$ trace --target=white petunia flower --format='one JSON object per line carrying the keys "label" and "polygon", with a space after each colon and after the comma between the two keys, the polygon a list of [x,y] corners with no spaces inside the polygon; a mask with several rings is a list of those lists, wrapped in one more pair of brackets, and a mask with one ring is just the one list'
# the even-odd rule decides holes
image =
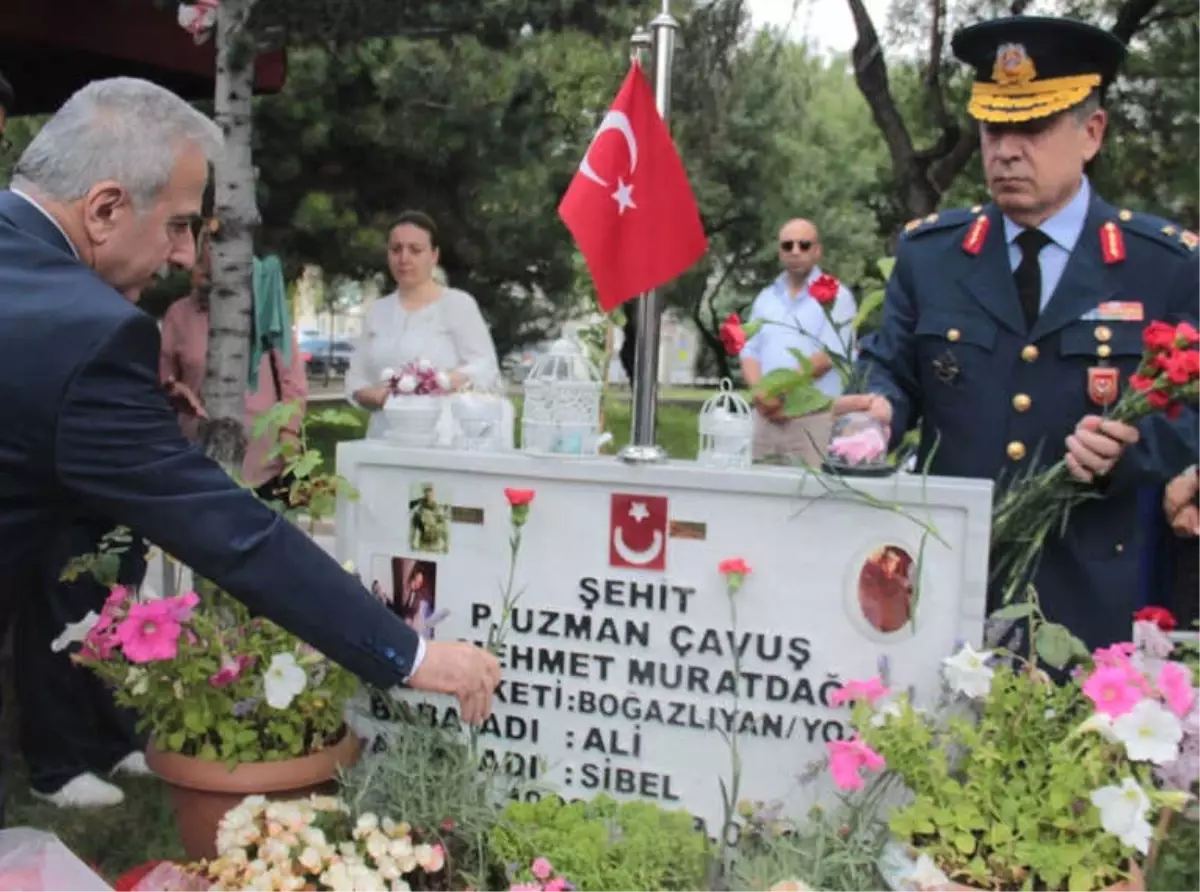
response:
{"label": "white petunia flower", "polygon": [[913,865],[912,871],[903,878],[913,889],[938,889],[946,887],[949,881],[944,872],[935,865],[928,855],[922,854]]}
{"label": "white petunia flower", "polygon": [[1097,789],[1090,794],[1090,800],[1099,811],[1103,829],[1116,837],[1123,843],[1144,855],[1148,853],[1153,828],[1146,819],[1150,802],[1144,791],[1133,778],[1125,778],[1120,786],[1111,785]]}
{"label": "white petunia flower", "polygon": [[902,699],[897,695],[889,693],[874,704],[874,710],[870,719],[870,724],[874,727],[883,727],[890,719],[901,717],[903,712]]}
{"label": "white petunia flower", "polygon": [[1128,712],[1113,720],[1113,733],[1125,746],[1128,757],[1135,761],[1149,761],[1163,766],[1176,760],[1183,735],[1182,725],[1178,717],[1156,700],[1147,698],[1140,701]]}
{"label": "white petunia flower", "polygon": [[275,709],[287,709],[297,695],[303,692],[307,684],[307,676],[303,668],[298,665],[293,655],[289,653],[281,653],[273,656],[270,664],[264,675],[265,698],[269,706]]}
{"label": "white petunia flower", "polygon": [[993,655],[990,651],[976,652],[969,643],[965,643],[955,655],[943,659],[944,675],[947,683],[952,690],[973,699],[980,699],[988,696],[994,672],[985,662]]}
{"label": "white petunia flower", "polygon": [[100,619],[99,615],[94,611],[89,611],[83,618],[76,622],[66,624],[61,634],[51,642],[50,649],[55,653],[61,652],[73,644],[81,643]]}

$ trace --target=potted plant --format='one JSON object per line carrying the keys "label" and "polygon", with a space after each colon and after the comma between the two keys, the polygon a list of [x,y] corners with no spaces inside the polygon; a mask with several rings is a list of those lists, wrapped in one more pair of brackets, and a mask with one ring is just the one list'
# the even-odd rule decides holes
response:
{"label": "potted plant", "polygon": [[[977,652],[968,644],[943,661],[944,695],[930,712],[914,707],[909,693],[889,691],[882,677],[847,684],[842,696],[853,703],[854,739],[829,743],[829,767],[840,789],[863,787],[863,772],[879,772],[903,785],[907,802],[891,812],[887,822],[896,840],[882,859],[880,870],[895,889],[1144,889],[1142,868],[1153,855],[1154,825],[1187,802],[1188,793],[1164,789],[1163,776],[1176,768],[1196,721],[1195,679],[1189,667],[1169,659],[1172,643],[1153,623],[1138,622],[1134,640],[1096,651],[1067,684],[1056,685],[1038,668],[1036,646],[1026,659],[1007,652]],[[1083,648],[1064,628],[1048,623],[1033,600],[1001,611],[1004,620],[1028,619],[1032,644],[1067,655]]]}
{"label": "potted plant", "polygon": [[[325,786],[358,756],[359,740],[344,724],[343,707],[358,685],[352,675],[273,622],[252,616],[245,606],[207,581],[198,580],[194,591],[163,599],[111,584],[116,542],[128,542],[128,536],[108,536],[97,554],[74,559],[65,570],[66,577],[88,571],[112,588],[101,610],[68,627],[60,641],[81,643],[72,659],[96,673],[113,688],[116,702],[135,711],[149,736],[147,764],[169,784],[182,843],[190,858],[208,858],[216,855],[216,829],[221,817],[249,794],[294,797]],[[293,515],[306,512],[313,521],[333,506],[344,481],[317,473],[321,455],[307,448],[307,424],[302,424],[298,440],[283,440],[277,450],[292,478],[286,511]],[[275,422],[285,421],[292,410],[284,405],[272,414]]]}

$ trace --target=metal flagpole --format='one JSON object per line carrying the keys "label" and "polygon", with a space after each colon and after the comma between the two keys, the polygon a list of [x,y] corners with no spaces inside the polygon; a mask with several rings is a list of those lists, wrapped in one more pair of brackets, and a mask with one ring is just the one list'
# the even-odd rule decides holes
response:
{"label": "metal flagpole", "polygon": [[[620,451],[619,458],[629,463],[646,464],[662,462],[667,458],[666,451],[655,443],[655,431],[662,306],[660,294],[656,289],[645,293],[638,300],[636,310],[638,314],[633,386],[632,433],[630,444]],[[653,79],[657,109],[665,123],[669,120],[672,66],[675,40],[679,25],[669,12],[669,0],[663,0],[661,12],[650,24],[653,59]],[[633,51],[636,55],[646,44],[645,29],[639,28],[632,37]]]}

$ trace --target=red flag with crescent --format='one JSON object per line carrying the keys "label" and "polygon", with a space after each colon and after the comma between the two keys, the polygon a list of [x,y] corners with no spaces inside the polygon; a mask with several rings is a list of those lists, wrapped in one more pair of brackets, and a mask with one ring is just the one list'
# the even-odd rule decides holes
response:
{"label": "red flag with crescent", "polygon": [[609,534],[609,562],[611,567],[653,571],[665,571],[668,534],[669,513],[667,497],[621,493],[611,495]]}
{"label": "red flag with crescent", "polygon": [[696,263],[707,250],[707,241],[692,188],[668,129],[656,107],[653,91],[640,66],[634,63],[595,135],[559,206],[559,214],[582,253],[592,275],[601,309],[608,312],[628,300],[678,277]]}

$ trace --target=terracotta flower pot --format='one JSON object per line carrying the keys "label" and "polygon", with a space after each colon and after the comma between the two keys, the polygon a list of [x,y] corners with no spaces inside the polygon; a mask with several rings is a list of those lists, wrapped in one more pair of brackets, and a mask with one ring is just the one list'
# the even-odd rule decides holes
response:
{"label": "terracotta flower pot", "polygon": [[152,744],[147,748],[146,757],[149,767],[170,786],[172,805],[182,843],[189,860],[216,858],[216,830],[223,815],[249,795],[261,794],[273,799],[301,798],[315,792],[328,792],[339,769],[353,764],[359,756],[360,743],[356,735],[348,730],[337,743],[313,754],[289,760],[239,764],[231,772],[224,764],[157,750]]}
{"label": "terracotta flower pot", "polygon": [[[1130,878],[1105,888],[1102,892],[1146,892],[1145,876],[1137,863],[1130,863],[1129,868]],[[967,886],[953,882],[943,887],[939,887],[938,892],[979,892],[978,887]]]}

